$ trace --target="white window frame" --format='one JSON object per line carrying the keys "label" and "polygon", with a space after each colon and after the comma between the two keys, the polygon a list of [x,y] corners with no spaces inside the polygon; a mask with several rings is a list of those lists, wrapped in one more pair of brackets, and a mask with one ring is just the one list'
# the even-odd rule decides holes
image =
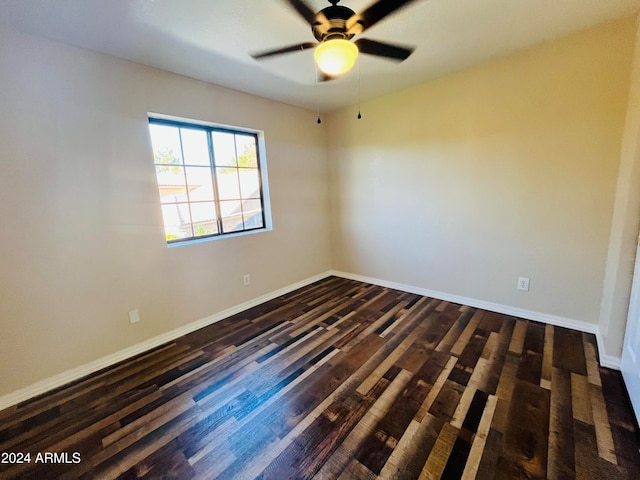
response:
{"label": "white window frame", "polygon": [[[228,232],[223,232],[220,226],[222,219],[218,214],[218,233],[203,235],[198,235],[170,240],[166,239],[168,248],[255,234],[272,230],[272,224],[267,169],[265,140],[263,131],[246,128],[199,121],[195,120],[170,116],[160,114],[148,113],[148,125],[156,124],[196,129],[206,131],[211,143],[211,132],[221,132],[254,136],[256,143],[257,167],[260,180],[260,197],[262,209],[262,226],[260,227]],[[216,178],[216,169],[215,158],[212,151],[210,151],[210,170],[215,184]],[[220,213],[220,198],[215,197],[216,210]],[[149,144],[153,153],[153,146],[149,132]],[[186,165],[183,158],[182,166]],[[154,166],[156,165],[154,158]]]}

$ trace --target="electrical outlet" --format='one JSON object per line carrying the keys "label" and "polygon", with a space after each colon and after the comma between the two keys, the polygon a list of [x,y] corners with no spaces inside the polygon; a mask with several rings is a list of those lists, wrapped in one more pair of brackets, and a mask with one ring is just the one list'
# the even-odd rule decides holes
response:
{"label": "electrical outlet", "polygon": [[139,312],[138,309],[134,309],[134,310],[129,311],[129,323],[132,324],[138,323],[140,320]]}
{"label": "electrical outlet", "polygon": [[249,286],[251,283],[250,274],[246,274],[244,275],[243,276],[243,285],[245,286]]}
{"label": "electrical outlet", "polygon": [[529,291],[530,279],[525,277],[519,277],[517,285],[517,289],[523,291]]}

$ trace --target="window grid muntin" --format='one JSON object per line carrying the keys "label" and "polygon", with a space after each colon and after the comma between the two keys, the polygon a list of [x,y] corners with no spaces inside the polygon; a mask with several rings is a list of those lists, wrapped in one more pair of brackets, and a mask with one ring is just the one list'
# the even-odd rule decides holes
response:
{"label": "window grid muntin", "polygon": [[195,237],[195,234],[193,226],[193,213],[191,207],[190,188],[187,176],[185,160],[183,144],[182,135],[182,128],[178,128],[178,133],[180,145],[180,150],[182,165],[184,179],[186,188],[185,192],[187,199],[187,205],[189,210],[190,222],[191,238]]}
{"label": "window grid muntin", "polygon": [[[148,119],[150,125],[163,125],[178,128],[180,143],[181,164],[186,188],[187,202],[174,202],[162,203],[162,205],[171,205],[187,203],[189,207],[191,237],[167,240],[168,244],[180,243],[197,240],[259,230],[263,230],[267,228],[265,213],[263,180],[258,135],[254,132],[202,125],[185,122],[161,119],[152,117]],[[186,176],[186,166],[202,167],[202,165],[186,163],[182,141],[182,128],[200,130],[204,130],[207,134],[207,140],[209,148],[210,167],[214,194],[213,202],[216,210],[218,233],[207,235],[195,236],[194,221],[190,207],[192,202],[189,195],[189,186]],[[240,204],[240,216],[242,220],[242,229],[225,232],[223,226],[223,220],[220,205],[222,201],[219,196],[213,140],[213,132],[219,132],[233,135],[236,166],[223,166],[219,168],[231,168],[236,170],[238,174],[238,186],[240,198],[236,199]],[[238,135],[252,137],[256,158],[256,167],[239,167],[237,141]],[[242,197],[239,173],[240,168],[257,171],[258,183],[258,197]],[[247,228],[245,218],[243,202],[249,200],[259,200],[261,226],[251,228]],[[154,165],[164,165],[156,164],[154,158]]]}

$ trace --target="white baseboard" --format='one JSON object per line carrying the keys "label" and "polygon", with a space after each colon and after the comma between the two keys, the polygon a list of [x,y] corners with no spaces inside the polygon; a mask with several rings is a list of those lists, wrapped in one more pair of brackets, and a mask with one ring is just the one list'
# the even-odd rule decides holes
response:
{"label": "white baseboard", "polygon": [[96,360],[41,381],[0,397],[0,410],[4,409],[57,388],[154,348],[265,302],[286,294],[332,275],[425,296],[495,312],[594,334],[598,342],[598,347],[600,364],[605,367],[620,370],[620,358],[603,354],[602,336],[597,325],[563,317],[503,305],[441,292],[340,271],[330,270],[282,288],[168,332]]}
{"label": "white baseboard", "polygon": [[225,310],[218,313],[191,323],[96,360],[35,383],[26,387],[0,397],[0,410],[4,409],[57,388],[91,374],[122,361],[150,350],[180,337],[263,303],[330,276],[331,272],[325,272],[287,286]]}
{"label": "white baseboard", "polygon": [[605,354],[604,339],[602,334],[600,330],[596,333],[596,337],[598,348],[600,365],[604,367],[616,370],[621,371],[621,358]]}
{"label": "white baseboard", "polygon": [[404,291],[455,303],[525,319],[594,334],[597,338],[600,366],[620,370],[620,358],[604,354],[604,347],[598,325],[569,318],[485,301],[422,288],[341,271],[331,270],[331,275]]}

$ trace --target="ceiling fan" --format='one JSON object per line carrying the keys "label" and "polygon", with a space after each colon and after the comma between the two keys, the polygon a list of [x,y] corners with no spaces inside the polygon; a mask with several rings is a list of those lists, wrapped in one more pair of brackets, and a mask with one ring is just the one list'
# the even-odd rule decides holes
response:
{"label": "ceiling fan", "polygon": [[325,75],[321,80],[327,80],[348,71],[353,67],[359,53],[377,56],[401,62],[410,56],[414,48],[363,38],[351,41],[353,37],[360,34],[389,15],[416,0],[378,0],[358,14],[348,7],[337,5],[341,0],[328,0],[331,5],[315,13],[303,0],[287,0],[288,4],[310,25],[317,42],[306,42],[252,54],[253,58],[258,60],[278,55],[316,48],[314,55],[317,65]]}

